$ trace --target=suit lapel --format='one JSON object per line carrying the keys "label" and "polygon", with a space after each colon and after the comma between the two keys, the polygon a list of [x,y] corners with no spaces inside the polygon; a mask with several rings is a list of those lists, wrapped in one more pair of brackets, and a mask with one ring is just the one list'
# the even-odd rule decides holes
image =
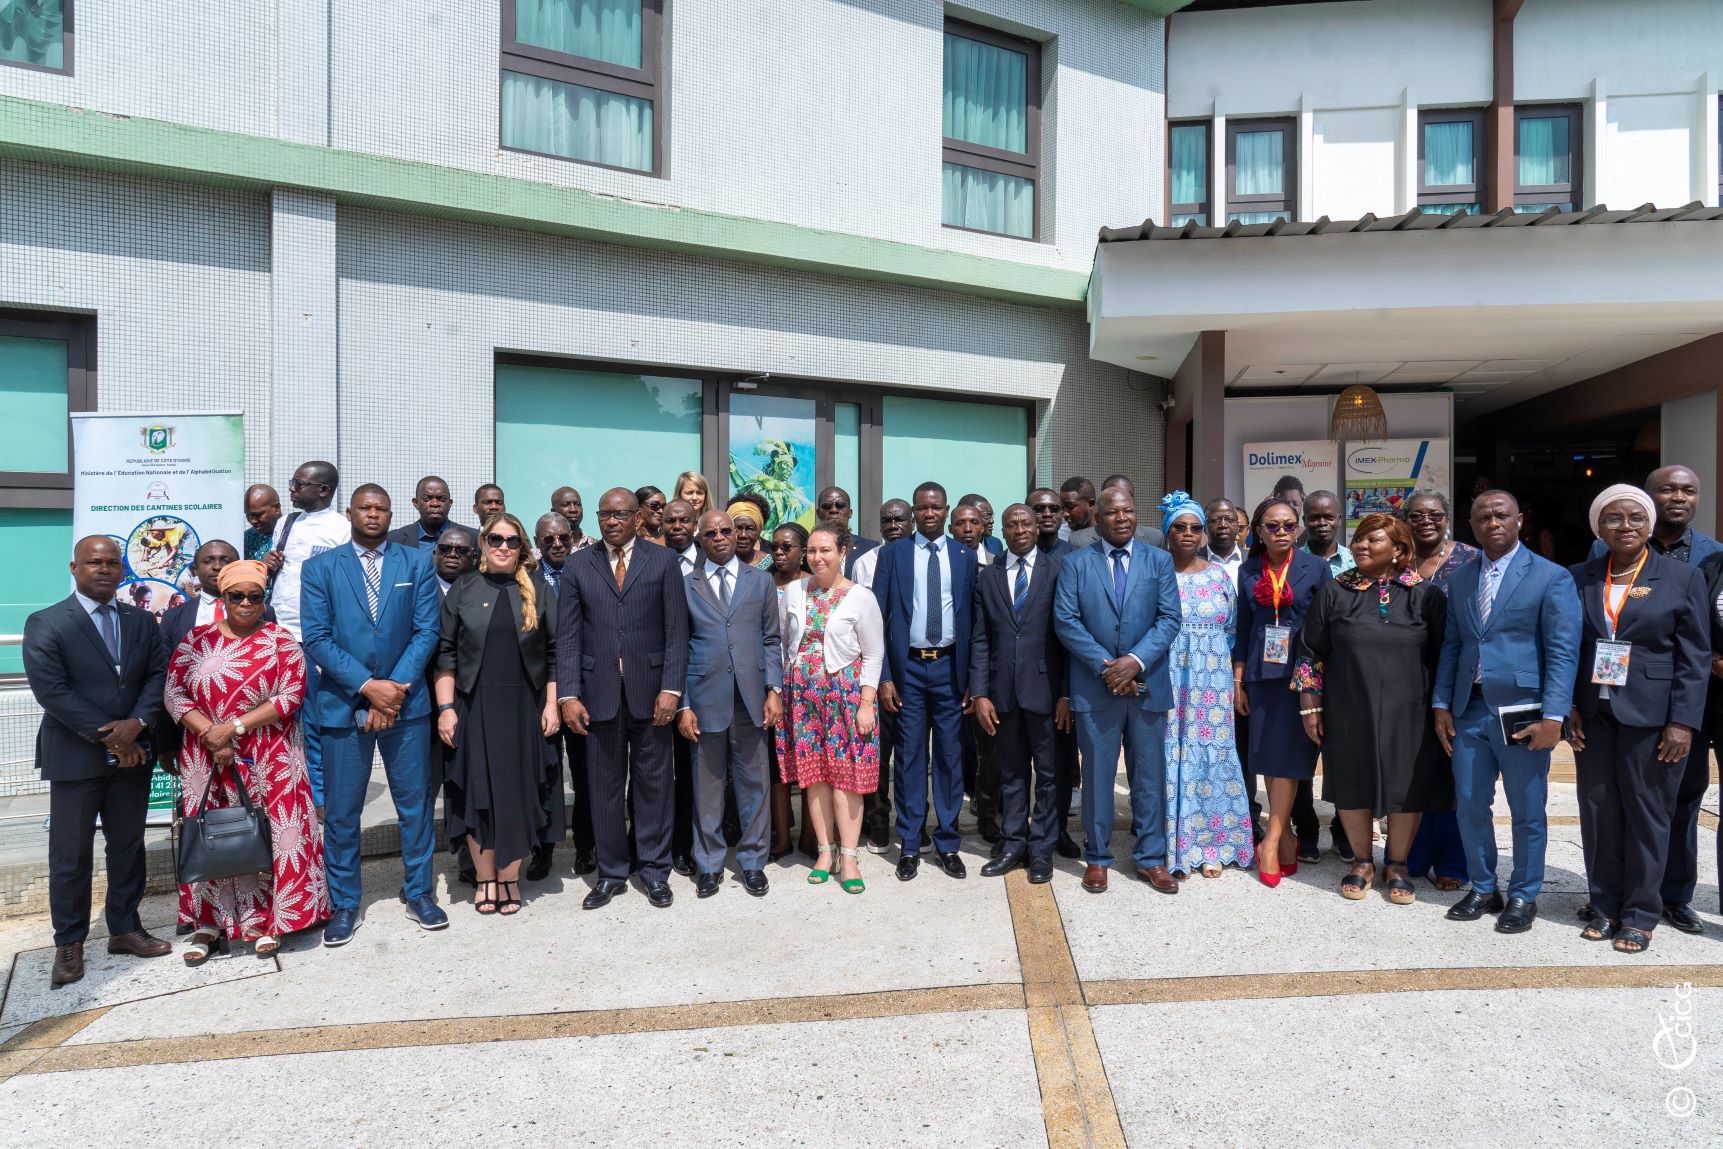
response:
{"label": "suit lapel", "polygon": [[[113,659],[93,619],[85,610],[81,602],[74,596],[66,600],[70,612],[73,616],[73,625],[83,633],[88,641],[92,644],[103,666],[107,667],[110,674],[114,673]],[[122,663],[130,645],[126,640],[122,621],[120,630],[122,646]],[[114,606],[117,612],[117,598]]]}
{"label": "suit lapel", "polygon": [[[693,584],[697,594],[702,598],[717,612],[724,613],[722,606],[705,575],[703,564],[685,578]],[[732,592],[732,603],[736,595]]]}
{"label": "suit lapel", "polygon": [[1618,615],[1618,639],[1625,632],[1629,633],[1636,628],[1636,616],[1645,614],[1645,609],[1657,598],[1657,588],[1666,562],[1675,562],[1651,551],[1644,568],[1634,583],[1634,588],[1644,588],[1648,593],[1638,598],[1633,597],[1631,591],[1624,602],[1622,611]]}
{"label": "suit lapel", "polygon": [[1607,552],[1602,558],[1591,560],[1587,567],[1585,580],[1580,587],[1583,610],[1595,633],[1606,640],[1609,635],[1608,622],[1604,607],[1607,581],[1607,566],[1610,560]]}
{"label": "suit lapel", "polygon": [[1149,563],[1148,547],[1134,539],[1129,545],[1130,557],[1126,578],[1125,601],[1129,602],[1142,581],[1147,575],[1144,569]]}
{"label": "suit lapel", "polygon": [[[1490,618],[1482,622],[1479,628],[1480,633],[1487,633],[1528,573],[1531,563],[1531,555],[1522,545],[1520,550],[1503,573],[1501,582],[1492,601]],[[1486,557],[1480,554],[1476,563],[1471,565],[1476,567],[1479,587],[1486,576],[1485,569]],[[1471,598],[1471,610],[1476,613],[1479,607],[1476,585]]]}
{"label": "suit lapel", "polygon": [[733,617],[744,593],[744,589],[749,580],[745,576],[745,572],[751,568],[739,563],[731,590],[728,608],[723,611],[727,619]]}
{"label": "suit lapel", "polygon": [[369,606],[364,584],[364,575],[361,563],[350,544],[341,544],[338,562],[347,578],[362,613],[369,614]]}

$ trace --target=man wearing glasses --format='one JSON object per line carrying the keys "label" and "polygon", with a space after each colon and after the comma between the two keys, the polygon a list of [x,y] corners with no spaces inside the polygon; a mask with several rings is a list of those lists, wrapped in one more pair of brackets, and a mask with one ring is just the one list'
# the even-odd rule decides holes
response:
{"label": "man wearing glasses", "polygon": [[[525,873],[528,880],[536,881],[548,876],[553,848],[571,829],[576,848],[575,873],[582,876],[596,870],[590,796],[586,763],[586,735],[576,734],[565,725],[560,732],[560,746],[566,759],[574,797],[572,811],[567,810],[562,781],[563,757],[553,758],[552,767],[554,773],[549,802],[550,818],[544,843],[536,850]],[[576,548],[574,524],[564,515],[554,511],[540,517],[534,527],[534,542],[541,561],[540,570],[553,597],[559,594],[565,574],[565,565]],[[574,506],[579,507],[579,495],[570,488],[563,488],[553,495],[553,502],[565,491],[574,495]]]}
{"label": "man wearing glasses", "polygon": [[[441,599],[461,576],[477,568],[476,532],[450,523],[443,528],[432,552],[432,564]],[[432,781],[431,791],[433,795],[442,790],[449,751],[439,738],[430,738],[430,749]],[[470,851],[461,850],[456,853],[459,879],[469,885],[476,885],[476,873]],[[391,532],[389,539],[411,549],[416,549],[414,541],[403,542],[396,537],[399,532]],[[427,680],[431,675],[437,658],[434,650],[426,668]],[[418,529],[416,525],[407,528],[414,531]]]}
{"label": "man wearing glasses", "polygon": [[[853,510],[850,494],[840,487],[832,486],[821,491],[816,505],[818,521],[822,523],[836,523],[850,529]],[[857,559],[880,546],[880,541],[855,534],[852,529],[850,546],[845,555],[844,576],[855,580],[854,572]],[[907,532],[908,515],[906,506],[904,515],[905,531]]]}
{"label": "man wearing glasses", "polygon": [[[270,600],[278,621],[298,641],[303,642],[301,619],[301,581],[304,564],[314,556],[351,542],[351,529],[348,520],[332,506],[339,482],[337,468],[325,460],[303,462],[288,484],[289,495],[294,511],[280,520],[272,549],[263,561],[276,574]],[[320,812],[325,804],[319,730],[313,722],[303,723],[306,760],[315,802]],[[316,664],[307,657],[306,674],[306,697],[316,692],[320,678]]]}

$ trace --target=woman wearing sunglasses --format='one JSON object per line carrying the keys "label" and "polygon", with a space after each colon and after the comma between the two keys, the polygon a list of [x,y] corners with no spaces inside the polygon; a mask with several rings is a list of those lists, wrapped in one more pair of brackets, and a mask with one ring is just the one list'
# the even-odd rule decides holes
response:
{"label": "woman wearing sunglasses", "polygon": [[548,826],[548,787],[559,774],[551,769],[552,739],[560,729],[556,700],[553,598],[537,569],[520,521],[506,512],[492,516],[482,527],[479,571],[462,576],[444,596],[434,683],[438,736],[450,748],[445,787],[445,821],[452,849],[470,851],[476,876],[475,909],[481,915],[513,916],[521,910],[519,870]]}
{"label": "woman wearing sunglasses", "polygon": [[[781,636],[787,633],[788,619],[785,608],[787,588],[798,582],[807,572],[804,561],[808,532],[800,523],[787,523],[773,532],[769,551],[771,562],[770,572],[776,585]],[[777,861],[791,852],[791,784],[783,779],[778,765],[776,736],[767,740],[772,783],[770,800],[772,835],[768,856],[770,861]],[[802,827],[801,848],[811,856],[814,852],[815,843],[807,808],[807,796],[805,791],[802,797]],[[794,647],[786,643],[781,650],[787,676],[795,654]]]}
{"label": "woman wearing sunglasses", "polygon": [[1272,496],[1257,506],[1250,523],[1251,548],[1238,573],[1238,620],[1233,654],[1234,708],[1249,719],[1248,759],[1253,772],[1266,780],[1269,814],[1266,832],[1256,852],[1259,881],[1271,888],[1297,869],[1297,841],[1289,825],[1300,782],[1313,779],[1318,749],[1305,735],[1298,696],[1290,690],[1291,663],[1298,650],[1300,628],[1314,595],[1332,577],[1328,562],[1294,546],[1301,525],[1291,502]]}
{"label": "woman wearing sunglasses", "polygon": [[655,486],[648,485],[637,489],[635,495],[638,506],[638,525],[636,538],[641,541],[662,545],[662,531],[664,512],[670,500]]}
{"label": "woman wearing sunglasses", "polygon": [[267,814],[271,829],[273,866],[270,873],[185,884],[181,889],[181,907],[189,906],[195,930],[183,955],[187,965],[203,963],[213,948],[228,941],[251,941],[259,958],[276,953],[283,935],[316,926],[330,917],[330,901],[298,714],[305,696],[305,662],[299,645],[283,627],[263,620],[268,569],[259,561],[241,560],[224,565],[215,585],[220,596],[217,620],[193,629],[179,646],[170,665],[165,697],[169,715],[185,729],[179,756],[182,813],[191,817],[208,796],[206,809],[239,805],[239,785],[244,784],[254,805]]}

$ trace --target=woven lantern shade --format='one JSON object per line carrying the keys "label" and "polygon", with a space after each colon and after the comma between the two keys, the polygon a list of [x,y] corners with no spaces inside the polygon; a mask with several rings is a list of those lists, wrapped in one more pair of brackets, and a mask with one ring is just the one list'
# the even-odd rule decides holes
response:
{"label": "woven lantern shade", "polygon": [[1331,418],[1330,435],[1332,439],[1355,442],[1386,439],[1388,435],[1387,417],[1380,398],[1370,386],[1356,385],[1345,389],[1337,398]]}

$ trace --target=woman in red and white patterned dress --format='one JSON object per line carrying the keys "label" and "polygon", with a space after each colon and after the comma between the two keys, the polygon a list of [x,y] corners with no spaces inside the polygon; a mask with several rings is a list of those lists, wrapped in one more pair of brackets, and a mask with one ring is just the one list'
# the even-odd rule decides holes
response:
{"label": "woman in red and white patterned dress", "polygon": [[318,925],[330,916],[330,902],[298,715],[305,696],[305,662],[299,646],[282,626],[261,620],[267,572],[260,562],[245,560],[229,563],[218,577],[226,618],[192,630],[173,655],[165,694],[169,715],[187,731],[180,758],[181,807],[187,817],[196,812],[214,768],[209,807],[218,808],[239,804],[236,774],[243,776],[253,802],[269,817],[273,851],[272,873],[182,884],[181,905],[189,907],[196,929],[183,956],[188,964],[199,964],[222,939],[254,942],[258,957],[275,953],[282,935]]}

